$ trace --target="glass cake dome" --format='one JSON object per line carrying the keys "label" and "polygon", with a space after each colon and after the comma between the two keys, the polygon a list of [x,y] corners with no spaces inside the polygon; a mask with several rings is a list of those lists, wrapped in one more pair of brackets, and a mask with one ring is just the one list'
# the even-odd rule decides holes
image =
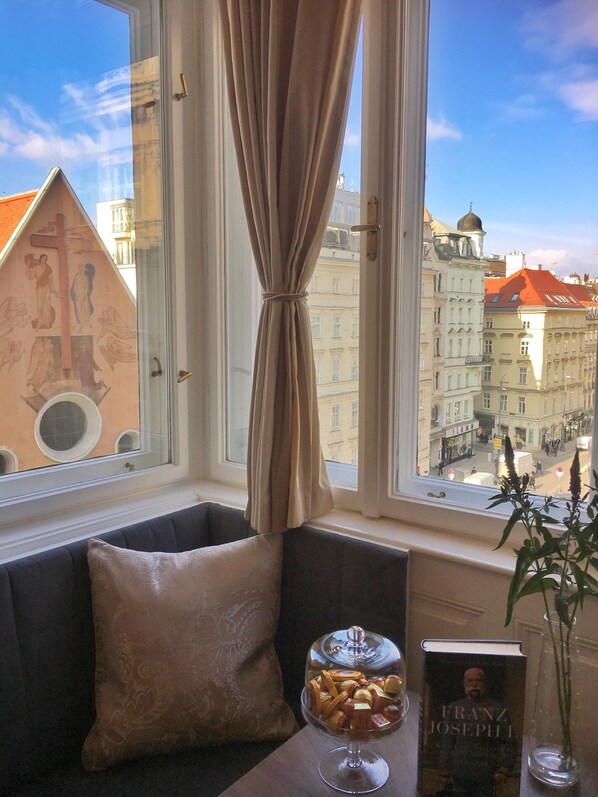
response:
{"label": "glass cake dome", "polygon": [[402,653],[392,641],[378,634],[365,631],[360,626],[353,626],[348,629],[331,632],[321,637],[312,644],[307,655],[305,673],[305,686],[302,693],[302,711],[307,722],[318,730],[341,740],[346,746],[329,752],[321,760],[319,770],[323,780],[337,790],[353,794],[361,794],[373,791],[385,783],[389,773],[387,764],[382,757],[370,750],[361,747],[361,743],[375,741],[396,731],[404,724],[408,709],[408,700],[405,687],[405,665]]}

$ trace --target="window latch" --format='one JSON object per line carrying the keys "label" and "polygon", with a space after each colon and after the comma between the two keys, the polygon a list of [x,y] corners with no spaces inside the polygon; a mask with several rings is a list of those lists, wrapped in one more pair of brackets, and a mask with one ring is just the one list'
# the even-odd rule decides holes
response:
{"label": "window latch", "polygon": [[186,81],[184,73],[180,72],[180,79],[181,83],[182,91],[174,93],[174,96],[177,101],[180,101],[188,96]]}
{"label": "window latch", "polygon": [[350,226],[351,232],[367,232],[366,251],[368,260],[374,262],[377,258],[377,254],[378,232],[380,228],[378,221],[378,198],[372,195],[368,200],[367,209],[367,224]]}

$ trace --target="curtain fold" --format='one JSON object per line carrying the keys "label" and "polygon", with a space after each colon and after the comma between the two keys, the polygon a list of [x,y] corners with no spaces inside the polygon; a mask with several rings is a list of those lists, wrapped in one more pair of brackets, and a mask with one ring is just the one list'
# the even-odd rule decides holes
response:
{"label": "curtain fold", "polygon": [[248,447],[248,501],[246,517],[257,532],[284,531],[332,509],[332,495],[321,451],[315,375],[306,289],[313,274],[332,203],[340,159],[359,24],[361,0],[220,0],[220,5],[232,125],[250,236],[263,296],[255,356]]}

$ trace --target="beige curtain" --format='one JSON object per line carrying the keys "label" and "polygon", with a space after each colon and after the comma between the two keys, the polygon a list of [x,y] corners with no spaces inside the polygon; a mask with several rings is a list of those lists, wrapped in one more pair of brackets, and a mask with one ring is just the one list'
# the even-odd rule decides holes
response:
{"label": "beige curtain", "polygon": [[316,389],[306,288],[314,270],[332,202],[340,158],[352,68],[359,27],[360,0],[220,0],[231,114],[246,213],[263,296],[255,358],[248,449],[248,502],[246,517],[258,532],[283,531],[332,509],[332,497],[320,446]]}

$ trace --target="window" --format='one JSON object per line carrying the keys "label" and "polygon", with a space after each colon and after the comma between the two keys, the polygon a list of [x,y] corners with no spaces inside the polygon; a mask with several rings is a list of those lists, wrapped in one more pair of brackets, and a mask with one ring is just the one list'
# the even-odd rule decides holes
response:
{"label": "window", "polygon": [[331,406],[331,430],[340,430],[340,404],[335,404]]}
{"label": "window", "polygon": [[111,213],[112,225],[112,231],[113,233],[126,231],[130,229],[130,225],[125,206],[120,205],[113,208]]}
{"label": "window", "polygon": [[519,384],[527,384],[527,374],[528,370],[527,367],[520,367],[519,370]]}
{"label": "window", "polygon": [[520,354],[523,355],[528,355],[529,351],[529,340],[525,339],[522,339],[520,343]]}
{"label": "window", "polygon": [[358,357],[354,356],[351,362],[351,379],[356,381],[359,377],[359,362]]}
{"label": "window", "polygon": [[519,414],[525,414],[526,410],[526,397],[524,396],[519,396],[518,399],[518,410]]}
{"label": "window", "polygon": [[333,320],[332,333],[332,337],[341,337],[341,317],[337,315],[338,316],[334,316]]}
{"label": "window", "polygon": [[522,323],[523,328],[526,329],[530,329],[531,325],[531,322],[528,320],[524,320]]}
{"label": "window", "polygon": [[340,382],[340,360],[337,356],[332,359],[332,382]]}
{"label": "window", "polygon": [[[0,486],[0,499],[26,502],[32,495],[78,489],[69,496],[69,506],[103,490],[102,480],[114,479],[113,493],[127,493],[126,478],[133,467],[137,474],[172,462],[171,348],[166,320],[170,316],[171,286],[165,252],[172,253],[178,244],[167,241],[161,197],[169,195],[162,168],[163,136],[159,2],[152,0],[113,2],[65,0],[60,6],[24,0],[3,14],[3,30],[10,47],[10,58],[5,50],[4,82],[16,90],[12,101],[0,100],[0,115],[11,134],[1,133],[3,195],[0,199],[0,264],[2,272],[0,303],[15,321],[2,337],[8,356],[0,367],[0,447],[9,452]],[[52,40],[53,57],[43,64],[43,82],[32,68],[31,40]],[[5,237],[8,201],[9,194],[13,224]],[[12,233],[14,246],[5,247]]]}
{"label": "window", "polygon": [[116,265],[129,265],[133,263],[132,246],[131,241],[116,241],[116,252],[115,261]]}
{"label": "window", "polygon": [[503,412],[507,411],[507,393],[505,392],[501,392],[500,397],[500,411]]}
{"label": "window", "polygon": [[358,401],[353,401],[351,404],[351,426],[354,427],[358,426]]}
{"label": "window", "polygon": [[[461,417],[476,418],[480,409],[490,410],[487,403],[507,366],[499,364],[498,359],[513,359],[515,366],[509,380],[514,385],[519,365],[516,360],[519,344],[517,333],[522,330],[519,306],[508,301],[513,292],[489,291],[485,300],[486,279],[485,275],[488,253],[495,251],[495,241],[500,240],[503,254],[510,251],[517,245],[513,240],[499,239],[497,230],[491,228],[489,221],[494,211],[494,204],[485,217],[484,209],[490,207],[488,201],[472,196],[475,201],[473,212],[483,219],[484,241],[472,237],[472,257],[464,257],[460,250],[454,258],[451,254],[452,240],[449,235],[443,240],[436,239],[433,246],[429,246],[429,272],[422,262],[422,239],[411,232],[421,230],[421,217],[425,204],[434,218],[453,230],[457,228],[458,217],[446,210],[459,201],[454,187],[460,184],[460,174],[469,167],[462,162],[460,172],[455,160],[464,157],[470,142],[483,151],[490,151],[481,128],[498,130],[498,111],[493,118],[488,116],[488,110],[493,100],[495,109],[500,98],[495,95],[496,81],[484,81],[484,93],[494,94],[489,103],[482,102],[479,95],[471,91],[464,100],[462,93],[449,99],[445,90],[463,85],[454,74],[449,77],[448,70],[462,70],[460,74],[476,74],[478,66],[473,62],[469,28],[463,29],[461,12],[466,15],[469,24],[471,7],[459,2],[450,14],[445,0],[431,0],[429,91],[427,100],[429,120],[428,141],[424,152],[424,138],[425,112],[420,120],[415,119],[409,109],[423,107],[422,98],[414,94],[425,71],[424,56],[426,45],[423,34],[425,30],[425,3],[406,1],[406,18],[417,20],[408,34],[397,26],[398,35],[394,41],[400,69],[392,59],[385,60],[380,74],[392,81],[393,91],[383,93],[375,80],[374,92],[367,84],[367,63],[363,65],[366,95],[370,90],[370,98],[398,96],[401,108],[407,108],[405,118],[409,124],[409,130],[393,128],[393,139],[406,148],[395,156],[404,165],[409,163],[409,168],[395,171],[392,163],[384,164],[384,183],[393,190],[390,196],[378,195],[383,213],[397,211],[396,240],[390,240],[388,228],[381,228],[379,238],[381,256],[373,265],[366,263],[365,253],[337,248],[321,255],[317,267],[322,293],[310,294],[308,302],[312,316],[314,343],[318,357],[325,357],[322,378],[325,384],[319,384],[320,419],[323,439],[334,427],[336,436],[344,440],[338,449],[323,443],[326,458],[334,456],[338,463],[355,469],[354,444],[350,435],[344,436],[353,421],[353,405],[359,392],[361,428],[351,426],[353,437],[360,434],[360,461],[366,473],[355,474],[354,493],[347,499],[350,506],[375,505],[375,510],[384,514],[407,516],[411,495],[420,495],[425,486],[412,483],[416,465],[424,462],[421,457],[429,457],[429,465],[436,463],[442,439],[455,432],[447,428],[456,414],[454,405],[449,411],[447,396],[444,391],[452,365],[449,356],[459,351],[457,340],[462,337],[460,367],[467,370],[469,378],[462,379],[460,390],[450,396],[461,403],[459,408]],[[347,168],[347,160],[342,160],[340,169],[346,174],[344,194],[337,193],[331,217],[338,219],[337,230],[351,218],[346,203],[346,194],[353,194],[363,202],[380,187],[377,182],[376,169],[388,154],[374,142],[362,139],[366,157],[360,167]],[[330,339],[334,333],[334,315],[346,317],[339,334],[332,343],[343,363],[343,382],[329,385]],[[484,46],[497,53],[508,52],[510,47],[498,39],[499,31],[486,27],[486,15],[474,11],[475,19],[471,27],[484,32]],[[489,307],[503,333],[503,320],[510,311],[519,323],[512,340],[501,337],[496,348],[492,342],[493,318],[487,317]],[[502,172],[511,174],[514,170],[507,167],[513,152],[511,141],[520,139],[523,134],[520,128],[500,128],[505,144]],[[491,165],[483,157],[472,173],[475,188],[481,191],[494,182],[484,175]],[[442,488],[456,504],[467,504],[470,500],[464,492],[475,492],[475,488],[456,484]],[[450,331],[448,325],[452,304],[457,320],[459,304],[466,310],[461,316],[474,328]],[[501,16],[512,37],[520,34],[519,24],[525,11],[517,3],[512,19]],[[336,504],[341,507],[346,497],[341,481],[335,481],[339,471],[335,468],[328,471],[337,489]],[[390,135],[389,126],[403,118],[396,108],[382,107],[382,113],[389,112],[385,135]],[[481,428],[495,430],[498,424],[506,425],[507,418],[479,418]],[[357,358],[352,350],[358,342],[362,364],[360,386],[355,383]],[[467,121],[478,117],[483,121],[476,131],[458,129]],[[499,400],[492,399],[495,410],[506,412],[506,397],[499,393]],[[377,4],[395,22],[393,15],[400,4]],[[389,54],[380,52],[375,38],[369,40],[369,52],[377,52],[384,60]],[[250,353],[243,362],[235,364],[251,374],[252,361]],[[374,485],[376,479],[369,465],[383,462],[378,471],[381,480]],[[359,280],[360,257],[367,270],[367,280]],[[336,293],[333,280],[341,279],[346,294]],[[391,24],[380,27],[387,33],[390,41],[396,32]],[[368,17],[371,10],[368,3],[363,36],[368,37]],[[332,400],[337,407],[338,422],[332,424]],[[501,12],[502,4],[490,0],[491,6],[497,14]],[[367,146],[375,150],[378,160],[368,159]],[[259,312],[260,300],[258,287],[253,317]],[[355,236],[355,245],[365,244],[366,235]],[[227,314],[236,321],[231,327],[237,326],[237,316],[233,307]],[[504,215],[517,215],[507,206],[503,206]],[[424,464],[421,473],[437,473]],[[464,442],[476,438],[474,428]],[[228,256],[227,268],[232,269],[233,256]],[[251,337],[244,327],[242,334],[248,341]],[[469,197],[461,215],[467,215]],[[343,240],[340,234],[334,237],[337,245]],[[441,96],[447,101],[442,109],[439,102]],[[447,125],[438,124],[442,113]],[[595,163],[595,156],[588,152],[587,158]],[[485,247],[481,257],[477,257],[482,243]],[[462,113],[463,103],[467,104],[468,114]],[[359,306],[357,298],[366,300],[364,306]],[[391,204],[395,197],[399,199],[392,211]],[[366,214],[363,206],[360,219],[365,220]],[[453,370],[451,375],[455,384],[457,371]],[[231,398],[238,393],[231,388],[229,392]],[[367,130],[377,129],[377,125],[366,126]],[[524,0],[523,5],[528,11],[531,6]],[[427,173],[425,184],[423,178],[424,166]],[[402,49],[405,41],[411,50]],[[459,41],[460,47],[454,48],[454,41]],[[549,178],[550,170],[545,169],[544,174]],[[434,487],[433,492],[437,494],[442,491]],[[357,324],[361,312],[361,328]],[[422,410],[418,411],[422,394]],[[354,261],[347,255],[356,254]],[[343,261],[341,276],[339,261]],[[471,501],[483,502],[482,497]],[[399,234],[407,230],[407,237]],[[241,213],[231,217],[234,221]],[[530,362],[529,367],[538,367]],[[418,435],[421,446],[417,446]],[[428,500],[427,505],[436,503]]]}
{"label": "window", "polygon": [[336,294],[340,293],[340,279],[338,278],[333,278],[332,281],[332,291],[335,295]]}

